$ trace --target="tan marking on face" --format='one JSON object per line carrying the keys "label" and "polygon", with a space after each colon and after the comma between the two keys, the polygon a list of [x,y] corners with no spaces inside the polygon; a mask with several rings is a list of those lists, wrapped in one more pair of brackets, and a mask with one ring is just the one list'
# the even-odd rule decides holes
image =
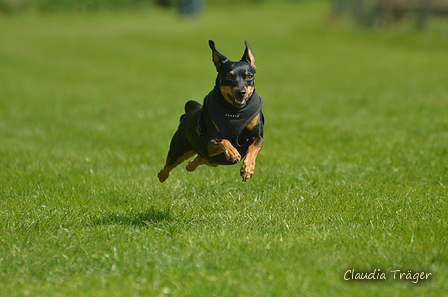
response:
{"label": "tan marking on face", "polygon": [[230,95],[231,97],[234,93],[234,88],[233,88],[230,86],[220,86],[220,89],[221,93],[227,102],[228,102],[233,105],[234,104],[234,100],[228,96]]}
{"label": "tan marking on face", "polygon": [[246,99],[252,96],[253,93],[255,88],[253,87],[255,86],[247,86],[246,88],[245,86],[246,92],[245,97]]}

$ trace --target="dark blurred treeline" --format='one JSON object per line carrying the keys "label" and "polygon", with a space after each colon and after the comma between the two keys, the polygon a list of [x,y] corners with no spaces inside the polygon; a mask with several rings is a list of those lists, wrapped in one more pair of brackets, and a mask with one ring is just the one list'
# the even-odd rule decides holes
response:
{"label": "dark blurred treeline", "polygon": [[[231,4],[247,2],[257,3],[276,0],[0,0],[0,12],[17,12],[27,10],[34,10],[44,12],[61,12],[66,11],[80,12],[87,11],[85,12],[107,10],[134,9],[153,7],[157,6],[162,7],[172,7],[183,8],[192,13],[197,12],[203,8],[205,4],[210,5],[218,4],[222,3]],[[301,1],[299,0],[282,0],[285,1]]]}
{"label": "dark blurred treeline", "polygon": [[448,0],[333,0],[333,8],[332,15],[335,20],[343,14],[351,14],[355,19],[359,25],[366,26],[376,26],[389,27],[403,19],[410,19],[414,20],[418,29],[426,29],[431,18],[436,17],[442,17],[446,18],[448,15]]}
{"label": "dark blurred treeline", "polygon": [[76,11],[80,12],[85,11],[114,10],[130,8],[143,8],[151,6],[160,5],[168,7],[178,1],[172,0],[0,0],[0,9],[4,12],[17,12],[27,10],[34,10],[42,12],[49,12]]}

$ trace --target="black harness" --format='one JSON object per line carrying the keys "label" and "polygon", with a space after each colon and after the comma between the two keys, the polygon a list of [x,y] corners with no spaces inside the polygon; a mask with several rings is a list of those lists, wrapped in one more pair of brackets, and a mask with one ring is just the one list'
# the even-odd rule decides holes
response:
{"label": "black harness", "polygon": [[241,134],[244,129],[257,115],[261,113],[263,124],[264,122],[264,118],[261,112],[262,108],[262,98],[254,91],[244,107],[240,108],[235,107],[224,99],[219,90],[216,86],[205,98],[202,110],[202,114],[199,120],[198,126],[200,135],[202,138],[211,135],[207,132],[211,129],[217,129],[223,138],[229,140],[233,146],[239,150],[245,147],[247,140],[240,139]]}
{"label": "black harness", "polygon": [[229,140],[238,151],[243,158],[246,155],[248,147],[254,139],[251,139],[252,131],[244,130],[247,126],[258,114],[262,117],[260,119],[264,125],[264,118],[262,112],[262,100],[256,92],[254,91],[244,107],[238,108],[227,102],[221,94],[217,86],[204,98],[203,106],[197,102],[193,101],[188,101],[185,107],[186,113],[182,115],[178,130],[174,136],[172,142],[178,144],[170,147],[175,156],[182,156],[187,150],[193,150],[207,160],[212,163],[224,165],[230,165],[234,163],[227,160],[225,154],[220,154],[213,156],[209,156],[208,145],[212,139],[216,137]]}

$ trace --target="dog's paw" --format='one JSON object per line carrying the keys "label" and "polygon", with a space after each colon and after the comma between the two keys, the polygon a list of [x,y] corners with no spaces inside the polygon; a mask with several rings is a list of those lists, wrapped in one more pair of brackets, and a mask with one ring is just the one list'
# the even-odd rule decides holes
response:
{"label": "dog's paw", "polygon": [[226,158],[229,161],[236,164],[237,162],[238,164],[241,160],[241,156],[237,150],[233,148],[234,149],[230,149],[225,152]]}
{"label": "dog's paw", "polygon": [[240,172],[242,179],[243,183],[244,182],[248,179],[251,178],[255,171],[255,163],[253,162],[244,162],[241,168]]}
{"label": "dog's paw", "polygon": [[170,174],[169,170],[168,173],[166,170],[162,169],[158,174],[159,181],[162,182],[166,181],[170,175]]}

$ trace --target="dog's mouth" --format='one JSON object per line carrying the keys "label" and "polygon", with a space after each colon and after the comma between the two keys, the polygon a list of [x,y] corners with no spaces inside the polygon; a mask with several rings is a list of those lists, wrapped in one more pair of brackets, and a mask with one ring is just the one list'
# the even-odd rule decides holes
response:
{"label": "dog's mouth", "polygon": [[246,104],[246,98],[242,97],[244,98],[236,98],[232,96],[229,94],[228,93],[229,98],[231,98],[234,103],[235,106],[240,108],[245,106]]}

